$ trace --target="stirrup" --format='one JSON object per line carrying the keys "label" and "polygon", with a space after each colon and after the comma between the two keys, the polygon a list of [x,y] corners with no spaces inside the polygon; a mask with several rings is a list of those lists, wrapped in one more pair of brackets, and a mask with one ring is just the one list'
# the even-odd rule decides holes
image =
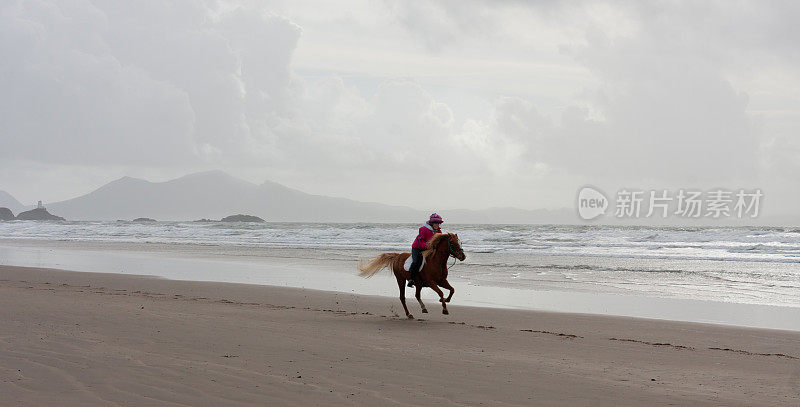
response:
{"label": "stirrup", "polygon": [[407,286],[408,287],[414,287],[414,281],[413,279],[409,279]]}

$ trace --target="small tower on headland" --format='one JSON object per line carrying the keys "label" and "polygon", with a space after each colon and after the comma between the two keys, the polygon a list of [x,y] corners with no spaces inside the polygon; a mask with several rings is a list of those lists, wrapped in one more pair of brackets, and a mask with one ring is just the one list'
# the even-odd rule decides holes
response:
{"label": "small tower on headland", "polygon": [[43,205],[41,200],[38,201],[37,209],[44,209]]}

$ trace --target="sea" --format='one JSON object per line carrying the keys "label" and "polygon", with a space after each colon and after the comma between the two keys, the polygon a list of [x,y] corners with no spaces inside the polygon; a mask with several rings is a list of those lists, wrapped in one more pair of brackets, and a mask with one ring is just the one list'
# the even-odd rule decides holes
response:
{"label": "sea", "polygon": [[[731,304],[800,310],[800,227],[644,227],[640,226],[444,224],[443,231],[457,233],[467,257],[462,263],[452,258],[449,264],[450,281],[457,287],[469,287],[473,304],[503,304],[522,307],[583,312],[590,308],[572,307],[555,294],[565,293],[573,299],[585,294],[604,304],[601,309],[612,314],[642,316],[624,307],[640,307],[644,304],[659,304],[665,300],[687,300],[696,304]],[[355,276],[357,262],[383,252],[407,252],[420,224],[159,222],[139,223],[124,221],[71,221],[57,222],[11,221],[0,223],[0,264],[51,266],[75,269],[81,264],[70,264],[66,255],[53,262],[25,260],[30,258],[47,259],[47,252],[21,255],[23,247],[46,247],[50,250],[131,251],[139,254],[150,252],[181,254],[177,257],[226,259],[251,266],[262,263],[296,265],[340,273],[327,279],[336,282],[339,275]],[[269,280],[266,269],[252,268],[237,275],[227,266],[218,274],[231,273],[225,281],[303,286],[285,275],[281,280]],[[179,278],[216,281],[213,270],[194,277],[188,266]],[[397,286],[389,278],[380,283],[387,289],[377,294],[396,295]],[[611,311],[608,305],[618,298],[634,298]],[[527,298],[523,301],[504,302],[497,296]],[[305,273],[304,282],[314,280]],[[348,290],[333,284],[334,290]],[[769,308],[763,308],[759,313],[769,313]],[[325,289],[326,285],[309,287]]]}

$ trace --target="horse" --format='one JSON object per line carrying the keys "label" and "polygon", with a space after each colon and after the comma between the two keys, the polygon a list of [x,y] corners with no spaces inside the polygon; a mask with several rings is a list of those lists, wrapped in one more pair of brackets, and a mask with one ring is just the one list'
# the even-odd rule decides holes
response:
{"label": "horse", "polygon": [[[424,264],[419,271],[419,276],[416,282],[416,297],[424,314],[428,312],[421,299],[421,291],[424,286],[428,286],[438,294],[443,307],[442,314],[449,314],[446,305],[451,299],[455,290],[447,280],[448,273],[447,264],[450,255],[463,262],[466,257],[461,247],[457,234],[449,233],[445,234],[437,234],[428,242],[428,249],[423,252]],[[414,318],[407,308],[405,297],[405,282],[410,278],[409,273],[404,268],[404,264],[411,253],[384,253],[368,261],[361,260],[358,265],[360,277],[369,278],[384,268],[389,268],[396,278],[400,293],[400,299],[408,319]],[[440,286],[449,290],[449,295],[445,299]]]}

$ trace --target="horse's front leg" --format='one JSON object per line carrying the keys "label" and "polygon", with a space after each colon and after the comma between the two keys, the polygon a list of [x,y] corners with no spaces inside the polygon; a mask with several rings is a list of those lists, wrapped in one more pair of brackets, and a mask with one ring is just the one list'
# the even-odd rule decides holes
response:
{"label": "horse's front leg", "polygon": [[440,286],[444,288],[449,290],[449,294],[445,301],[449,303],[455,291],[455,289],[451,286],[447,280],[444,280]]}
{"label": "horse's front leg", "polygon": [[415,296],[419,303],[421,307],[423,313],[428,313],[427,309],[426,308],[421,299],[421,294],[422,286],[421,282],[418,284],[416,284],[416,289]]}
{"label": "horse's front leg", "polygon": [[446,306],[446,302],[444,298],[443,293],[436,283],[430,280],[429,284],[430,288],[431,288],[438,294],[440,298],[440,303],[441,301],[443,309],[442,313],[446,315],[446,314],[450,314],[449,313]]}

